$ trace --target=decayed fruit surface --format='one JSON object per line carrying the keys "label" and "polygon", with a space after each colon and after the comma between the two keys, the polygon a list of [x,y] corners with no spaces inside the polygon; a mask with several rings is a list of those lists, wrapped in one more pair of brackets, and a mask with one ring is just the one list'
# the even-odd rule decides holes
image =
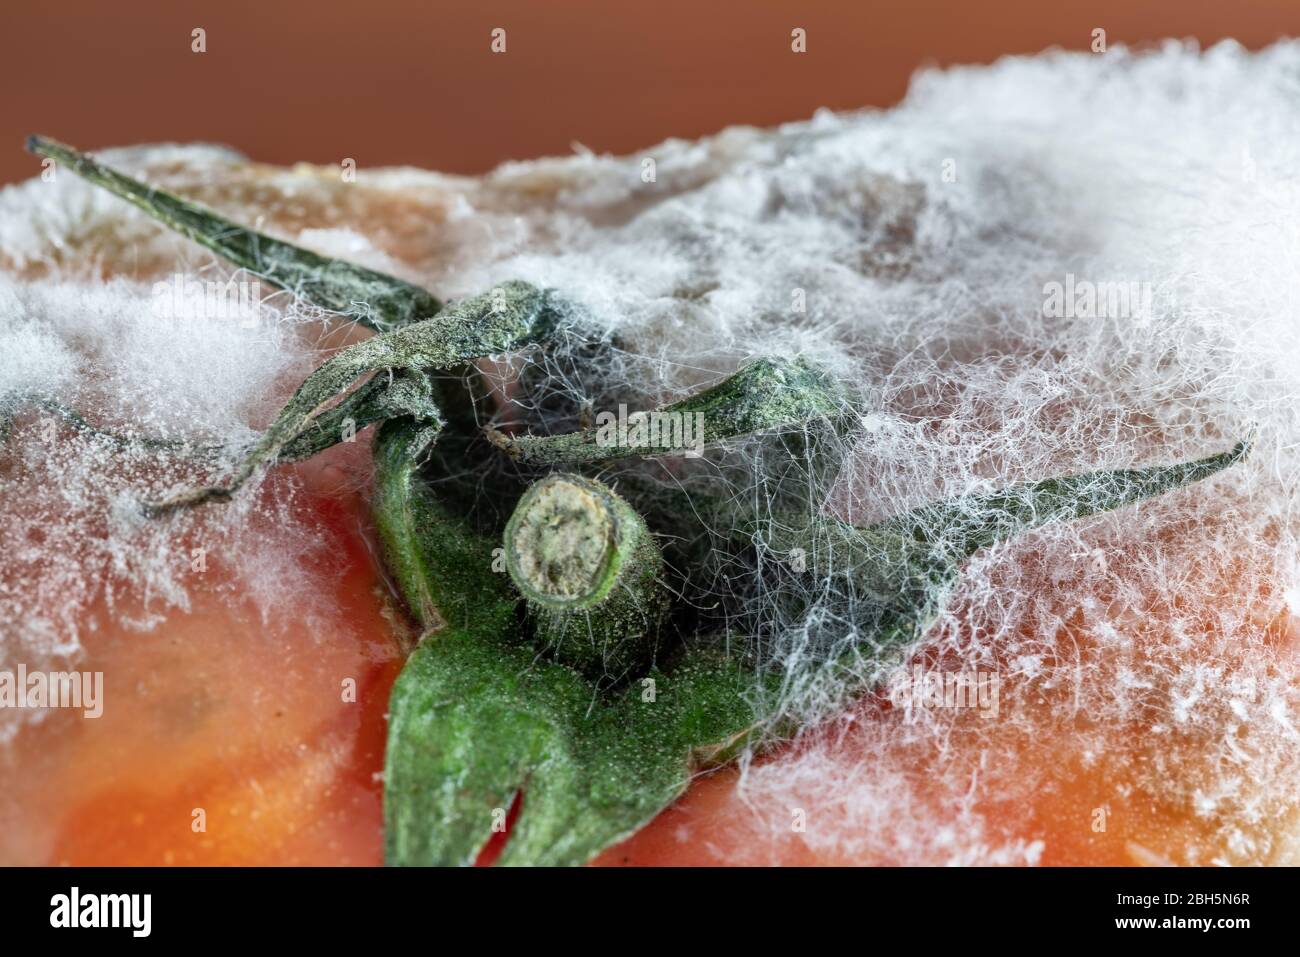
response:
{"label": "decayed fruit surface", "polygon": [[[818,732],[743,769],[716,773],[602,862],[1123,863],[1285,862],[1295,855],[1295,633],[1290,612],[1286,478],[1273,459],[1290,420],[1206,367],[1176,313],[1126,345],[1101,322],[952,322],[949,349],[924,354],[940,384],[927,395],[914,367],[865,334],[866,347],[898,386],[870,421],[873,488],[852,490],[852,504],[869,508],[932,500],[953,480],[1027,478],[1143,458],[1180,437],[1210,438],[1151,398],[1162,387],[1227,429],[1249,410],[1264,416],[1264,461],[1246,475],[1176,492],[1171,501],[992,550],[903,675],[976,669],[999,677],[996,702],[961,710],[908,705],[889,689],[823,719]],[[139,458],[121,464],[62,427],[47,439],[40,415],[18,420],[6,461],[6,610],[29,630],[6,645],[6,654],[104,670],[109,697],[104,718],[4,716],[4,759],[17,783],[1,800],[0,856],[20,862],[378,862],[381,848],[379,786],[386,692],[413,637],[385,596],[365,508],[371,466],[360,442],[265,480],[232,514],[190,517],[156,532],[140,531],[111,506],[125,488],[176,489],[193,473]],[[867,185],[843,149],[877,135],[867,122],[860,131],[832,126],[769,134],[735,130],[686,153],[664,150],[682,169],[655,191],[635,185],[635,160],[547,161],[471,182],[406,171],[373,171],[352,184],[328,169],[270,170],[207,151],[134,152],[121,159],[171,187],[307,245],[414,279],[451,299],[516,274],[562,287],[595,243],[607,242],[643,271],[646,235],[670,234],[715,276],[665,270],[664,309],[649,341],[675,349],[714,314],[744,315],[725,301],[750,264],[718,249],[771,249],[773,221],[840,222],[828,195],[862,215],[840,226],[857,239],[824,247],[832,263],[875,287],[872,302],[906,299],[909,282],[934,284],[935,228],[983,222],[965,206],[946,215],[933,193],[884,178]],[[238,330],[200,320],[166,340],[138,322],[156,280],[212,267],[207,256],[75,184],[55,179],[8,190],[3,261],[11,334],[50,339],[51,349],[102,360],[98,379],[40,362],[105,425],[245,439],[340,338],[311,323]],[[1265,374],[1270,367],[1245,331],[1234,340],[1225,325],[1216,359]],[[755,224],[750,246],[693,218],[702,210],[735,211]],[[769,201],[748,208],[737,192],[757,168]],[[169,343],[198,370],[187,379],[155,353]],[[836,170],[823,195],[800,179],[819,163]],[[204,363],[229,376],[261,354],[275,358],[227,384]],[[751,300],[757,324],[782,318]],[[863,256],[849,265],[834,256],[859,245]],[[882,318],[905,329],[905,309]]]}
{"label": "decayed fruit surface", "polygon": [[[9,787],[5,795],[1,851],[7,862],[63,864],[378,864],[382,861],[381,774],[388,691],[400,665],[400,651],[360,525],[360,500],[341,488],[341,467],[364,468],[352,462],[295,467],[310,490],[303,518],[330,532],[350,566],[332,596],[345,610],[328,630],[301,628],[302,609],[287,603],[268,621],[200,585],[189,614],[173,614],[152,634],[107,626],[87,641],[86,667],[105,670],[114,705],[96,722],[61,714],[8,745]],[[944,752],[920,746],[887,755],[890,777],[878,786],[881,804],[869,807],[853,790],[864,754],[876,754],[889,723],[906,720],[902,713],[862,706],[856,726],[838,743],[781,752],[768,759],[775,772],[799,772],[755,806],[743,795],[734,769],[707,776],[638,835],[598,857],[598,864],[888,864],[944,861],[961,846],[968,858],[1014,864],[1154,864],[1178,859],[1192,843],[1211,856],[1228,850],[1213,824],[1179,802],[1160,798],[1170,782],[1143,787],[1159,757],[1148,725],[1139,720],[1111,735],[1106,762],[1062,761],[1050,725],[1032,738],[971,713]],[[991,768],[989,755],[996,755],[996,769],[1033,782],[1031,799],[952,801],[951,778]],[[1261,834],[1279,842],[1267,863],[1295,863],[1288,819],[1261,822]],[[953,829],[918,848],[880,838],[911,833],[920,817]],[[1299,636],[1282,620],[1264,624],[1277,647],[1294,653]],[[344,702],[341,690],[344,678],[357,679],[357,703]],[[793,830],[795,809],[812,810],[803,834]],[[1106,832],[1091,829],[1098,805],[1109,811]],[[826,800],[826,778],[837,774],[839,799]],[[206,810],[206,833],[192,831],[196,808]],[[961,832],[969,828],[980,838],[974,849]]]}

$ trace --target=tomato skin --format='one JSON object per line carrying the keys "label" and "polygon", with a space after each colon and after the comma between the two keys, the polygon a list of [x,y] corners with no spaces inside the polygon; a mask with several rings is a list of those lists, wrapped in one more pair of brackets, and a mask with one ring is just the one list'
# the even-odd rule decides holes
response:
{"label": "tomato skin", "polygon": [[231,566],[257,556],[208,553],[206,571],[191,586],[189,612],[173,612],[154,630],[140,633],[110,624],[131,618],[133,607],[94,608],[89,615],[111,626],[87,630],[79,669],[104,672],[103,715],[90,721],[77,712],[53,711],[21,730],[9,747],[14,773],[0,801],[0,863],[53,865],[380,864],[383,754],[387,697],[403,660],[394,627],[398,619],[375,573],[365,531],[367,515],[358,475],[368,462],[363,442],[312,462],[279,471],[268,479],[266,494],[275,494],[278,483],[296,483],[295,516],[331,545],[322,557],[302,558],[316,590],[310,598],[265,609],[230,594],[239,584]]}

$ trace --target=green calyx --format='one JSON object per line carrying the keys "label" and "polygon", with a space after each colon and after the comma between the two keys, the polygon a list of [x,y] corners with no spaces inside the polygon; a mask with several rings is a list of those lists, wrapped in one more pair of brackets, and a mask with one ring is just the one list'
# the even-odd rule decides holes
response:
{"label": "green calyx", "polygon": [[760,682],[739,660],[705,648],[695,650],[667,671],[653,670],[613,698],[594,694],[589,683],[569,668],[537,658],[531,649],[510,641],[511,625],[492,618],[498,630],[451,628],[429,637],[415,650],[393,689],[385,774],[385,859],[391,865],[472,865],[518,796],[521,809],[497,864],[579,866],[639,829],[684,793],[694,776],[729,760],[763,732],[754,697]]}
{"label": "green calyx", "polygon": [[[279,461],[285,449],[326,414],[325,404],[340,397],[363,376],[374,373],[399,371],[411,374],[449,370],[474,359],[524,348],[542,341],[555,323],[547,294],[524,282],[509,282],[481,295],[451,305],[433,318],[367,339],[333,355],[306,379],[250,451],[246,453],[232,477],[224,484],[190,490],[147,506],[150,511],[161,512],[228,498],[263,465]],[[409,410],[428,421],[440,421],[440,412],[432,406]]]}
{"label": "green calyx", "polygon": [[537,635],[516,614],[508,578],[491,570],[494,542],[445,506],[437,488],[450,467],[428,455],[430,436],[411,420],[395,420],[376,434],[376,523],[390,575],[426,632],[401,672],[392,690],[384,776],[385,860],[392,865],[472,865],[517,797],[522,808],[498,863],[502,865],[579,865],[640,828],[684,792],[695,775],[723,763],[764,732],[758,702],[766,689],[760,670],[742,656],[728,655],[706,641],[678,652],[673,663],[645,670],[619,690],[606,689],[568,665],[537,653]]}
{"label": "green calyx", "polygon": [[320,308],[344,315],[380,332],[401,327],[436,314],[442,306],[437,299],[418,286],[346,261],[325,257],[240,225],[200,205],[148,185],[102,165],[88,155],[66,145],[41,136],[29,136],[26,146],[30,152],[49,158],[130,203],[169,228],[206,247],[236,265],[294,293]]}
{"label": "green calyx", "polygon": [[[748,363],[726,379],[687,398],[652,411],[633,413],[628,422],[609,422],[604,426],[556,436],[507,436],[493,432],[493,439],[510,457],[535,466],[583,464],[627,457],[679,454],[735,438],[785,427],[805,428],[818,421],[836,421],[851,411],[840,388],[825,372],[804,359],[761,358]],[[682,439],[691,432],[691,443]]]}

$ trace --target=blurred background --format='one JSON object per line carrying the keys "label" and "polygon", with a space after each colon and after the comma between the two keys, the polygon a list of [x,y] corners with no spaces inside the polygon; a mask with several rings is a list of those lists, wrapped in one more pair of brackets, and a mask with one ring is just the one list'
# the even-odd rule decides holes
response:
{"label": "blurred background", "polygon": [[[65,0],[51,4],[5,0],[0,11],[0,183],[24,179],[40,168],[21,148],[25,133],[40,131],[88,149],[153,141],[210,141],[228,144],[261,161],[337,163],[350,156],[362,167],[405,163],[452,172],[482,172],[503,160],[569,152],[577,143],[597,152],[628,152],[670,136],[695,137],[735,123],[764,125],[806,117],[819,107],[889,106],[905,93],[909,77],[920,65],[980,62],[1055,46],[1088,50],[1094,29],[1103,28],[1109,45],[1147,46],[1165,37],[1196,38],[1204,47],[1229,36],[1254,49],[1300,31],[1300,0],[747,0],[364,0],[223,0],[216,2]],[[806,54],[791,53],[791,30],[806,30]],[[493,29],[505,29],[505,53],[491,51]],[[205,30],[206,53],[192,52],[194,29]]]}

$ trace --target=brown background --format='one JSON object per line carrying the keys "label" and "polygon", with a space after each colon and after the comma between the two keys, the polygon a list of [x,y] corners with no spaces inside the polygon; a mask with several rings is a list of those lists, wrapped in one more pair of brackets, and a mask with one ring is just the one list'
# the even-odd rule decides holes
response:
{"label": "brown background", "polygon": [[[567,152],[576,141],[596,151],[630,151],[670,136],[693,137],[736,122],[766,124],[807,117],[819,106],[839,108],[892,104],[904,93],[909,75],[921,64],[983,61],[1054,46],[1087,49],[1093,27],[1105,27],[1109,44],[1145,45],[1164,37],[1196,37],[1204,46],[1230,36],[1253,48],[1300,30],[1300,0],[794,0],[322,0],[316,2],[140,0],[0,0],[0,183],[33,176],[38,164],[21,151],[22,136],[37,130],[86,148],[161,140],[224,142],[267,162],[334,162],[353,156],[360,166],[403,163],[460,172],[481,171],[505,159]],[[790,30],[798,25],[808,32],[808,53],[790,53]],[[490,53],[490,30],[507,29],[507,53]],[[207,53],[191,53],[191,29],[207,30]]]}

